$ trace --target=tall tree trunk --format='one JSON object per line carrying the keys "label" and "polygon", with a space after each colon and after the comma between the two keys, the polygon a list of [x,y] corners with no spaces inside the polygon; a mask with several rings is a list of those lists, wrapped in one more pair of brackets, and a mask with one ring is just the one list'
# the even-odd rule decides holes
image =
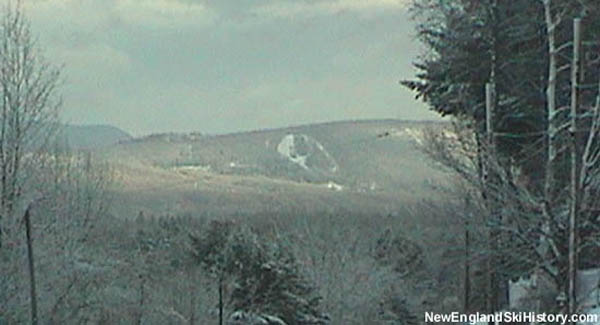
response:
{"label": "tall tree trunk", "polygon": [[[489,162],[497,167],[501,167],[497,156],[496,147],[496,141],[494,121],[498,101],[496,85],[497,84],[499,43],[498,42],[499,29],[498,6],[497,0],[490,0],[490,6],[489,17],[491,24],[490,65],[489,80],[485,87],[486,103],[486,124],[487,146],[486,151]],[[493,226],[490,230],[489,241],[490,256],[489,271],[490,276],[489,280],[488,311],[493,314],[501,309],[500,302],[502,282],[500,269],[503,259],[499,249],[500,236],[500,232],[496,225],[501,225],[503,221],[501,212],[498,205],[498,198],[493,194],[487,201],[490,216],[490,221]],[[489,166],[487,172],[486,186],[491,189],[496,181],[493,170]]]}
{"label": "tall tree trunk", "polygon": [[[2,108],[0,118],[0,248],[2,247],[4,227],[2,226],[3,218],[6,219],[5,206],[5,198],[6,172],[6,149],[7,145],[6,136],[6,130],[7,110],[9,103],[7,87],[5,82],[2,82],[3,86],[2,87]],[[4,66],[5,62],[1,62],[2,66]],[[1,76],[0,78],[4,78],[7,76]]]}
{"label": "tall tree trunk", "polygon": [[545,169],[543,210],[546,220],[549,224],[552,218],[553,212],[551,204],[554,200],[555,174],[555,165],[557,156],[558,148],[557,138],[558,134],[558,128],[556,124],[557,111],[556,104],[557,61],[557,53],[555,35],[556,24],[552,15],[551,6],[551,0],[543,0],[544,7],[548,44],[549,59],[548,78],[546,93],[547,117],[547,159]]}

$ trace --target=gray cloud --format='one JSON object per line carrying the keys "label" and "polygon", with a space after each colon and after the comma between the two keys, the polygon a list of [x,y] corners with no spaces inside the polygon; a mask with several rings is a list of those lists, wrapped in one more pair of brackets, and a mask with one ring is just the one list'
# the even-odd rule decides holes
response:
{"label": "gray cloud", "polygon": [[398,84],[400,79],[413,77],[411,62],[417,54],[417,45],[411,36],[412,26],[401,2],[394,0],[251,1],[247,0],[39,0],[28,2],[27,12],[50,61],[64,63],[66,76],[64,117],[74,123],[110,123],[137,134],[167,131],[225,132],[274,127],[318,121],[363,118],[383,118],[430,119],[436,117],[413,99],[413,95]]}

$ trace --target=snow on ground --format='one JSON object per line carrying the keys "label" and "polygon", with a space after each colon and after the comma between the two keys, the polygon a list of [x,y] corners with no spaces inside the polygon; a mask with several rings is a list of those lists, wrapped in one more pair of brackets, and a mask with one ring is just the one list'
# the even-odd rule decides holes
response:
{"label": "snow on ground", "polygon": [[595,314],[598,319],[598,321],[594,322],[581,322],[577,324],[588,325],[600,325],[600,306],[598,306],[598,307],[587,310],[586,310],[585,314],[591,316]]}
{"label": "snow on ground", "polygon": [[[597,315],[597,322],[579,323],[581,324],[596,325],[600,325],[600,267],[595,269],[579,270],[577,273],[577,302],[584,314],[591,315],[589,314]],[[521,278],[516,281],[509,281],[509,307],[513,309],[517,309],[533,299],[532,295],[538,286],[543,285],[538,277],[538,273],[534,273],[529,279]]]}
{"label": "snow on ground", "polygon": [[594,269],[580,270],[577,273],[577,298],[578,304],[586,308],[590,308],[600,306],[600,291],[599,287],[600,283],[600,271],[599,267]]}
{"label": "snow on ground", "polygon": [[327,184],[327,188],[336,191],[341,191],[343,190],[343,186],[332,181],[329,181]]}
{"label": "snow on ground", "polygon": [[516,281],[509,281],[509,308],[517,308],[523,304],[524,300],[530,299],[530,295],[531,291],[535,289],[537,284],[535,273],[530,279],[520,278]]}
{"label": "snow on ground", "polygon": [[283,138],[277,147],[277,151],[283,156],[289,159],[289,160],[305,169],[309,169],[306,165],[306,161],[307,157],[306,155],[300,155],[296,152],[295,141],[295,134],[289,134],[283,137]]}
{"label": "snow on ground", "polygon": [[186,165],[182,166],[174,167],[173,169],[178,172],[184,174],[194,173],[203,172],[208,172],[212,169],[210,165],[202,166],[204,165]]}
{"label": "snow on ground", "polygon": [[233,161],[226,165],[230,168],[243,169],[251,168],[255,168],[258,166],[249,164],[245,164],[238,162]]}
{"label": "snow on ground", "polygon": [[[316,140],[304,134],[288,134],[283,137],[277,147],[278,153],[292,162],[307,170],[311,168],[307,165],[307,160],[310,156],[322,154],[329,165],[322,168],[333,173],[337,172],[339,168],[335,160],[325,149],[323,145]],[[298,143],[303,143],[306,147],[306,152],[301,153],[298,147]]]}
{"label": "snow on ground", "polygon": [[314,143],[320,151],[321,152],[327,157],[330,162],[332,162],[332,166],[330,167],[330,171],[334,173],[337,172],[338,168],[338,166],[334,159],[331,156],[319,142],[315,140]]}

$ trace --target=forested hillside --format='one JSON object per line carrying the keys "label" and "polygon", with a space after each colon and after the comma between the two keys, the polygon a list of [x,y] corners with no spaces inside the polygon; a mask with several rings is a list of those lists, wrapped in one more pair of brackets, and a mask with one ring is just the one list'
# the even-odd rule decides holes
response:
{"label": "forested hillside", "polygon": [[377,215],[396,214],[398,210],[405,209],[405,202],[415,202],[431,190],[431,184],[442,179],[443,173],[438,173],[419,148],[423,132],[430,128],[443,127],[438,123],[383,120],[370,121],[338,122],[222,135],[170,134],[153,135],[128,141],[96,151],[99,158],[111,161],[117,178],[115,211],[133,217],[141,211],[152,214],[179,214],[210,215],[216,213],[249,215],[272,214],[290,210],[316,215],[324,211],[344,211]]}

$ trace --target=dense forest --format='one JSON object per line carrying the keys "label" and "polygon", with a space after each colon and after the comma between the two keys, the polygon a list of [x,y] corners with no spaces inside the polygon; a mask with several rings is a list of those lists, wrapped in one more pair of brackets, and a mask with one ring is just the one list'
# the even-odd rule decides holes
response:
{"label": "dense forest", "polygon": [[[413,0],[408,9],[417,23],[416,34],[425,51],[413,64],[418,72],[414,79],[401,81],[433,110],[451,121],[408,125],[401,133],[392,122],[371,123],[365,137],[330,150],[333,128],[319,127],[311,136],[286,134],[280,144],[272,148],[270,132],[211,138],[200,134],[155,136],[132,139],[118,134],[120,149],[90,150],[70,147],[64,140],[64,126],[60,118],[62,76],[60,67],[45,59],[19,1],[1,8],[0,26],[0,324],[422,324],[426,313],[525,311],[572,314],[596,311],[600,272],[600,207],[597,198],[600,187],[600,3],[593,0],[451,0]],[[203,180],[226,190],[192,198],[201,202],[182,213],[171,206],[166,214],[118,206],[129,198],[121,193],[129,176],[141,170],[168,178],[176,172],[193,178],[193,189]],[[375,148],[389,150],[397,142],[384,142],[401,134],[417,140],[392,157],[413,156],[417,163],[398,162],[398,173],[413,174],[443,172],[427,182],[427,190],[407,189],[419,198],[400,197],[392,181],[366,183],[356,174],[390,162],[373,154]],[[125,154],[163,155],[139,170],[114,158]],[[272,149],[268,158],[254,151],[252,163],[228,161],[221,157],[236,154],[232,147],[249,153],[251,148]],[[361,150],[373,157],[372,165],[341,156]],[[244,186],[260,188],[270,200],[264,203],[242,191]],[[337,170],[355,164],[352,182],[345,183]],[[359,131],[359,122],[353,128],[340,127],[344,139]],[[206,145],[211,155],[193,155],[196,144]],[[416,171],[424,156],[433,168]],[[296,205],[289,193],[312,200]],[[227,202],[238,202],[235,209],[223,209]],[[350,209],[351,203],[364,205],[365,209]],[[140,197],[147,188],[137,183]]]}
{"label": "dense forest", "polygon": [[[598,135],[599,109],[598,38],[600,30],[597,19],[600,7],[596,1],[485,1],[414,1],[413,12],[419,23],[417,34],[429,51],[414,64],[420,70],[416,80],[402,82],[440,114],[451,116],[460,130],[458,138],[448,141],[438,134],[431,139],[429,151],[432,157],[455,172],[467,190],[462,193],[464,200],[478,208],[482,220],[464,219],[466,258],[475,259],[474,254],[483,254],[476,268],[483,268],[479,275],[465,270],[464,310],[486,310],[489,314],[509,307],[511,282],[524,277],[540,282],[536,300],[535,309],[573,314],[597,305],[579,293],[593,291],[598,284],[578,283],[582,274],[597,272],[600,255],[598,249]],[[475,232],[486,239],[476,247],[467,240]],[[484,292],[482,297],[473,297],[474,292]]]}

